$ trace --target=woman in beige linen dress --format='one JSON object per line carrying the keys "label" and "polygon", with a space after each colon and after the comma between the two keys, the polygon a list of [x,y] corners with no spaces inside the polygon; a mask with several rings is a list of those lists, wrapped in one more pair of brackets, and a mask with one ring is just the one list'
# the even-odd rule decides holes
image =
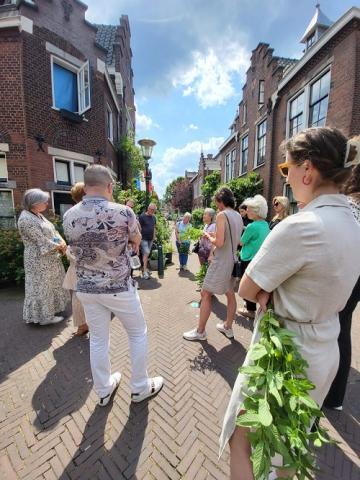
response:
{"label": "woman in beige linen dress", "polygon": [[[88,332],[88,326],[86,322],[85,313],[82,305],[76,294],[76,284],[77,282],[75,264],[75,258],[71,255],[69,247],[66,254],[70,263],[69,267],[66,274],[63,284],[63,288],[72,291],[72,313],[73,323],[74,327],[78,327],[75,335],[79,336],[84,335]],[[73,199],[76,203],[80,202],[85,194],[84,187],[84,183],[78,182],[72,187],[71,191],[71,195]]]}
{"label": "woman in beige linen dress", "polygon": [[206,336],[205,327],[211,312],[211,304],[213,294],[221,295],[225,294],[228,302],[227,311],[227,317],[225,322],[220,322],[215,326],[218,330],[229,338],[234,338],[232,327],[236,310],[236,300],[234,292],[234,279],[232,275],[235,260],[237,259],[237,248],[243,228],[243,223],[240,214],[234,210],[235,202],[233,194],[230,189],[223,187],[215,195],[214,199],[219,211],[216,218],[216,233],[204,233],[215,248],[213,253],[212,260],[207,271],[202,288],[201,295],[200,315],[198,327],[183,334],[184,339],[192,341],[201,340],[206,340]]}
{"label": "woman in beige linen dress", "polygon": [[[354,247],[360,244],[360,228],[353,216],[345,196],[339,193],[339,187],[346,177],[350,166],[359,161],[360,147],[351,146],[339,130],[327,128],[312,128],[300,133],[285,143],[286,162],[280,166],[290,185],[297,200],[307,204],[300,212],[285,219],[269,235],[247,269],[240,285],[239,294],[243,297],[260,304],[261,310],[265,312],[271,293],[275,312],[288,329],[298,334],[295,340],[303,356],[309,364],[307,375],[316,387],[310,393],[314,400],[321,406],[338,368],[339,356],[337,340],[339,333],[339,312],[343,309],[360,274],[360,249]],[[244,398],[242,391],[244,376],[240,374],[236,381],[224,420],[220,443],[220,454],[229,441],[231,454],[231,479],[236,480],[253,480],[250,445],[246,436],[247,429],[235,426]],[[259,337],[257,321],[251,343],[257,342]],[[289,472],[277,472],[278,477],[287,476]],[[247,356],[243,365],[247,365],[251,362]]]}
{"label": "woman in beige linen dress", "polygon": [[60,322],[65,318],[56,314],[65,310],[69,297],[68,292],[61,287],[65,275],[65,271],[59,254],[65,254],[66,244],[54,227],[42,214],[48,207],[49,194],[39,189],[30,189],[25,192],[23,200],[24,208],[18,220],[18,227],[24,246],[25,292],[25,297],[23,311],[23,317],[26,323],[32,323],[46,325]]}

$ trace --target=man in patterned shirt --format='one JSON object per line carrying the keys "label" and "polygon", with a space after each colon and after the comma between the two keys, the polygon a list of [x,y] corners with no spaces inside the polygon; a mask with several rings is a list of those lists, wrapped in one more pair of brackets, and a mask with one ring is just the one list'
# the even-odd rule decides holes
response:
{"label": "man in patterned shirt", "polygon": [[129,207],[112,202],[113,181],[108,169],[100,165],[92,165],[87,168],[84,175],[85,190],[86,194],[82,201],[66,212],[63,223],[64,231],[76,262],[77,285],[76,289],[77,295],[83,305],[90,333],[90,360],[95,390],[99,397],[99,406],[106,406],[119,384],[121,376],[119,372],[111,373],[109,353],[111,312],[121,321],[127,333],[129,340],[132,371],[131,381],[132,401],[139,402],[159,392],[163,385],[163,377],[149,378],[146,370],[147,356],[147,328],[138,294],[130,274],[131,270],[127,246],[130,242],[134,250],[138,251],[141,237],[135,215]]}

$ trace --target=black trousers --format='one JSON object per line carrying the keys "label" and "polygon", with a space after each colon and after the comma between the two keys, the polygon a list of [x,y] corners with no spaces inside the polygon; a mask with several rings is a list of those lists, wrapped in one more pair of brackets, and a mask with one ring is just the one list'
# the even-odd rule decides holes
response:
{"label": "black trousers", "polygon": [[340,333],[338,338],[338,342],[340,354],[340,358],[338,371],[325,400],[324,405],[328,407],[335,407],[342,406],[344,400],[351,363],[351,356],[352,352],[351,341],[351,332],[352,316],[357,304],[360,300],[360,276],[344,309],[344,310],[339,313],[340,327]]}
{"label": "black trousers", "polygon": [[[256,303],[246,300],[244,300],[245,302],[246,309],[249,311],[255,312],[256,310]],[[248,265],[250,264],[251,260],[247,261],[245,261],[241,260],[241,277],[243,276]]]}

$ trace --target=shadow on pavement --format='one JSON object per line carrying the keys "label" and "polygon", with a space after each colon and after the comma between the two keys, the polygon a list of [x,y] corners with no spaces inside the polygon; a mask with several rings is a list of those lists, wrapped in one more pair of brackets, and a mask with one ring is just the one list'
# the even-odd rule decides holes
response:
{"label": "shadow on pavement", "polygon": [[89,358],[89,340],[85,337],[73,337],[53,352],[56,363],[47,374],[45,378],[35,391],[32,400],[32,404],[36,417],[34,424],[37,431],[45,430],[57,424],[64,417],[81,408],[87,398],[92,387],[92,379]]}
{"label": "shadow on pavement", "polygon": [[233,339],[230,344],[225,346],[219,351],[213,346],[206,341],[201,343],[202,349],[198,355],[194,359],[190,361],[190,369],[198,371],[202,373],[206,373],[206,371],[216,371],[225,379],[231,388],[233,387],[238,373],[238,369],[242,364],[246,355],[246,350],[239,342]]}
{"label": "shadow on pavement", "polygon": [[110,437],[113,443],[112,448],[106,448],[105,431],[108,416],[113,408],[117,410],[116,393],[114,399],[106,408],[97,406],[87,423],[80,446],[70,462],[58,480],[79,479],[88,479],[97,478],[97,474],[106,472],[105,478],[122,479],[136,479],[135,474],[143,444],[147,425],[149,412],[148,401],[137,404],[130,404],[128,418],[121,432],[112,427],[107,433],[106,438]]}
{"label": "shadow on pavement", "polygon": [[23,308],[24,292],[22,288],[0,289],[0,299],[1,311],[6,313],[6,315],[1,315],[0,330],[0,382],[4,381],[7,376],[25,364],[32,360],[41,352],[48,350],[54,338],[58,335],[67,327],[67,320],[54,325],[42,326],[31,324],[26,324],[23,320]]}

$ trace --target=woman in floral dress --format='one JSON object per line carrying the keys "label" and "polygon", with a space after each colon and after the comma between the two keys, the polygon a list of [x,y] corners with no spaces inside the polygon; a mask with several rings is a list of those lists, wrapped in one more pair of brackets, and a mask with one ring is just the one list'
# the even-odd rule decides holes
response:
{"label": "woman in floral dress", "polygon": [[24,244],[25,293],[23,316],[26,323],[33,323],[44,325],[61,322],[65,317],[55,315],[64,310],[69,300],[69,293],[62,286],[65,275],[65,271],[61,261],[61,254],[65,254],[66,244],[54,227],[42,214],[48,207],[49,194],[39,189],[30,189],[25,192],[23,202],[24,208],[18,220],[18,228]]}

